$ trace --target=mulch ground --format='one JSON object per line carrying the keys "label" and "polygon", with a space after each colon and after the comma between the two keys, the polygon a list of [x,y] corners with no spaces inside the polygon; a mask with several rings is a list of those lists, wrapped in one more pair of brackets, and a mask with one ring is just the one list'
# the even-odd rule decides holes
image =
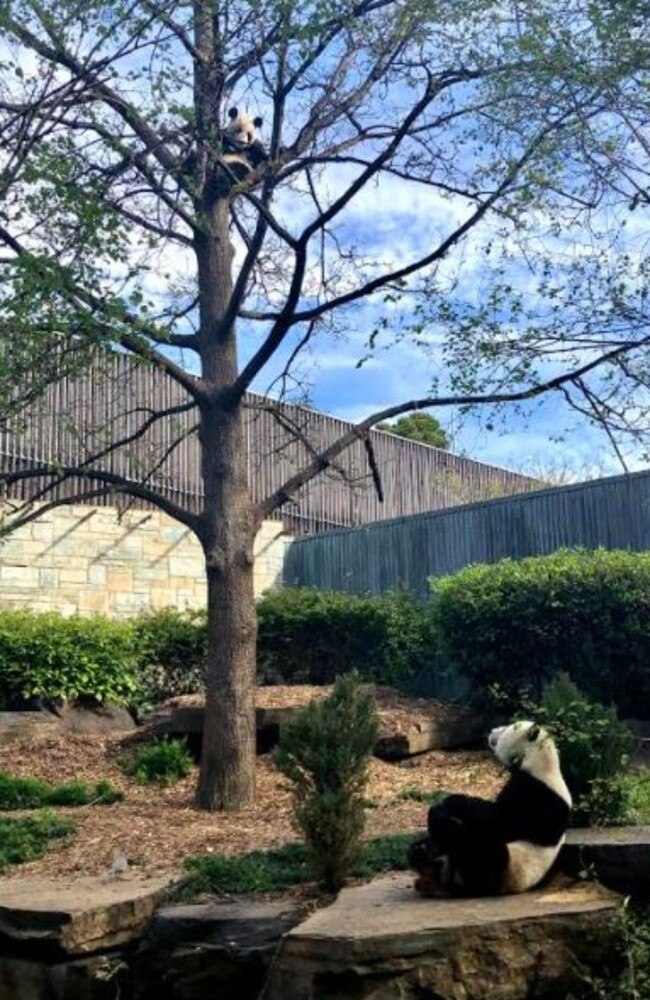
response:
{"label": "mulch ground", "polygon": [[[192,808],[197,769],[186,779],[170,788],[140,785],[122,772],[117,760],[134,740],[126,737],[54,735],[41,734],[15,739],[0,747],[0,769],[19,776],[35,776],[57,783],[79,777],[91,784],[105,778],[123,791],[124,801],[113,805],[55,809],[57,814],[75,819],[75,835],[64,841],[56,841],[43,859],[10,869],[4,876],[19,879],[36,875],[61,877],[79,874],[102,874],[109,869],[116,853],[125,854],[134,869],[144,873],[180,870],[184,858],[191,854],[220,853],[230,854],[277,846],[298,838],[292,826],[291,797],[269,755],[257,758],[257,794],[254,806],[233,814],[209,814]],[[492,796],[503,781],[503,775],[491,754],[481,751],[429,752],[396,764],[371,759],[366,797],[373,806],[367,810],[367,837],[425,828],[427,805],[398,797],[402,791],[413,788],[427,793],[438,789]],[[417,706],[383,692],[384,728],[392,711],[392,727],[412,724]],[[263,689],[263,704],[287,704],[287,690]],[[292,689],[292,698],[308,700],[313,691]],[[437,711],[437,706],[421,702],[418,711]]]}

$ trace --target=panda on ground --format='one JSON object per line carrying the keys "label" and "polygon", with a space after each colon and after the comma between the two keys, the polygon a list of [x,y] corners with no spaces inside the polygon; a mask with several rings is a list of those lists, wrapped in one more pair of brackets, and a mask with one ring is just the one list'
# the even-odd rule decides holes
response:
{"label": "panda on ground", "polygon": [[423,895],[440,897],[497,895],[523,892],[536,886],[549,871],[561,848],[570,819],[572,800],[561,771],[558,751],[549,733],[529,720],[493,729],[489,736],[490,747],[511,772],[508,781],[493,801],[459,794],[450,795],[428,811],[428,837],[414,843],[409,850],[409,864],[419,873],[414,888]]}

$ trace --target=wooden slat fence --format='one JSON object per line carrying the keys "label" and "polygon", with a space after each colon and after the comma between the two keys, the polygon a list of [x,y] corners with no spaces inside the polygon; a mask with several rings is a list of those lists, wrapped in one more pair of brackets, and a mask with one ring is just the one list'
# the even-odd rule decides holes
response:
{"label": "wooden slat fence", "polygon": [[[133,438],[100,466],[136,482],[145,481],[169,498],[195,510],[200,509],[203,497],[195,411],[183,412],[156,422],[144,433],[139,433],[151,412],[176,407],[188,401],[184,390],[167,376],[121,353],[99,357],[91,368],[80,375],[63,379],[8,427],[0,427],[0,471],[24,468],[35,462],[75,465],[104,448],[112,437]],[[538,484],[526,477],[379,431],[371,434],[386,499],[380,503],[372,486],[364,447],[360,440],[350,447],[332,469],[307,485],[297,499],[277,514],[294,535],[365,523],[533,488]],[[303,407],[272,403],[259,395],[247,395],[246,440],[250,489],[255,500],[262,500],[320,450],[343,434],[351,424]],[[51,495],[70,498],[89,486],[73,478],[61,483]],[[22,500],[33,496],[47,481],[30,480],[13,488],[11,495]],[[115,504],[115,495],[93,498],[93,504]],[[147,506],[140,501],[128,501],[133,506]]]}
{"label": "wooden slat fence", "polygon": [[519,557],[548,553],[565,546],[620,548],[641,551],[650,549],[650,470],[469,505],[450,510],[426,513],[367,525],[358,529],[335,531],[295,540],[285,558],[284,585],[303,585],[360,593],[400,588],[425,595],[428,578],[452,573],[471,563],[492,563],[506,556]]}

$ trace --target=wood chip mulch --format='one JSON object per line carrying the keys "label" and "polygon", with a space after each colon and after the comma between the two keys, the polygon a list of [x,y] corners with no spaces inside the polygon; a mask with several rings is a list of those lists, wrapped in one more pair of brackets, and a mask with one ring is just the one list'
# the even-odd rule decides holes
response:
{"label": "wood chip mulch", "polygon": [[[133,868],[145,874],[181,870],[183,859],[191,854],[244,852],[276,846],[298,838],[292,824],[291,797],[269,755],[257,758],[257,797],[253,807],[232,814],[200,812],[193,808],[196,767],[188,778],[170,788],[140,785],[122,773],[117,760],[129,743],[129,737],[54,735],[39,733],[0,745],[0,769],[21,776],[35,776],[57,783],[77,778],[93,783],[106,778],[124,792],[124,801],[113,805],[55,809],[58,814],[75,819],[75,834],[64,841],[56,841],[43,859],[9,869],[3,876],[17,879],[34,876],[68,877],[78,874],[103,874],[109,869],[116,853],[125,854]],[[399,763],[388,763],[372,758],[366,795],[371,805],[367,813],[367,837],[425,828],[427,805],[398,797],[400,792],[414,788],[427,793],[438,789],[492,796],[502,784],[503,775],[491,754],[483,751],[432,751]],[[386,712],[394,712],[393,724],[413,718],[413,704],[401,704],[386,693]],[[287,704],[286,693],[265,688],[261,704]],[[313,693],[305,689],[294,697],[309,700]]]}

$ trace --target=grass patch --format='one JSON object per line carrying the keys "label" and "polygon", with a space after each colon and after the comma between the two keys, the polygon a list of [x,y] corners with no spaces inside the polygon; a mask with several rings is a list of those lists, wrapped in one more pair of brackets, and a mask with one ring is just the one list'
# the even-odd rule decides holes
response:
{"label": "grass patch", "polygon": [[[305,845],[295,843],[267,851],[256,851],[240,855],[207,855],[187,858],[185,864],[187,875],[173,893],[186,899],[202,893],[259,893],[281,891],[311,880],[313,876],[308,865],[308,855]],[[388,871],[408,869],[407,851],[414,838],[414,834],[397,834],[378,838],[363,843],[361,857],[352,870],[352,876],[367,878]]]}
{"label": "grass patch", "polygon": [[25,778],[15,777],[0,770],[0,810],[10,810],[41,808],[48,806],[79,806],[93,804],[108,804],[121,800],[124,795],[107,781],[101,781],[92,787],[83,782],[75,780],[57,786],[37,778]]}
{"label": "grass patch", "polygon": [[398,792],[396,798],[400,800],[414,801],[431,805],[436,804],[446,797],[449,793],[442,790],[436,790],[429,792],[423,791],[414,787],[410,787],[402,789]]}
{"label": "grass patch", "polygon": [[188,775],[194,762],[184,739],[159,739],[151,743],[140,747],[130,757],[122,758],[119,763],[123,770],[141,784],[157,783],[163,785],[171,785]]}
{"label": "grass patch", "polygon": [[11,818],[0,818],[0,872],[11,865],[28,862],[42,857],[46,851],[50,840],[66,836],[73,831],[74,825],[71,821],[60,819],[50,812],[45,811],[33,817]]}

